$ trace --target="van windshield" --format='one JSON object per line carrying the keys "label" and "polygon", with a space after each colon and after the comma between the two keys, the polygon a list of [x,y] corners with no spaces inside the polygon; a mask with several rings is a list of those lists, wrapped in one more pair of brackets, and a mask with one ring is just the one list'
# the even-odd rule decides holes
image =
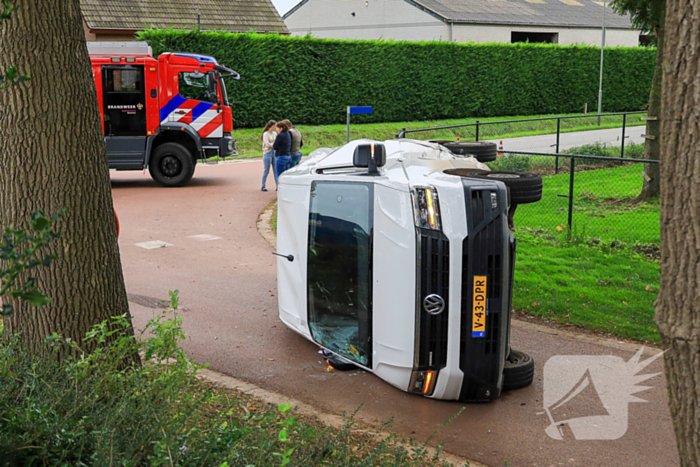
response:
{"label": "van windshield", "polygon": [[311,189],[311,198],[309,222],[308,264],[307,278],[308,290],[308,319],[313,338],[317,343],[346,358],[367,367],[371,366],[371,276],[373,200],[371,184],[359,183],[313,182]]}

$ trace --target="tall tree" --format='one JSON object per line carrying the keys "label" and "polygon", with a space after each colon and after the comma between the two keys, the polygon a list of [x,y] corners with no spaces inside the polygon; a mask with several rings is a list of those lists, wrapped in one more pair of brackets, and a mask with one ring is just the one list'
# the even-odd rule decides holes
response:
{"label": "tall tree", "polygon": [[0,92],[0,225],[28,226],[33,211],[57,212],[67,208],[67,214],[59,224],[63,236],[50,247],[59,258],[47,268],[39,268],[35,273],[43,290],[53,301],[48,305],[38,309],[18,300],[11,301],[15,311],[4,321],[11,331],[20,332],[28,346],[38,352],[45,336],[57,332],[82,344],[82,338],[93,325],[110,317],[129,313],[117,241],[106,153],[97,104],[95,88],[83,31],[79,0],[2,0],[14,10],[10,18],[0,22],[0,70],[10,65],[31,75],[31,81],[12,86]]}
{"label": "tall tree", "polygon": [[[630,14],[633,25],[644,32],[654,33],[657,50],[656,61],[650,95],[646,128],[646,135],[644,155],[646,159],[659,160],[660,150],[660,111],[662,76],[662,66],[665,30],[664,26],[665,0],[612,0],[611,5],[618,14]],[[660,169],[658,163],[645,164],[643,187],[637,200],[643,200],[658,196],[660,191]]]}
{"label": "tall tree", "polygon": [[661,286],[656,305],[656,319],[664,347],[668,348],[665,357],[665,368],[669,393],[669,403],[682,466],[700,466],[700,188],[700,19],[698,0],[667,0],[661,110]]}

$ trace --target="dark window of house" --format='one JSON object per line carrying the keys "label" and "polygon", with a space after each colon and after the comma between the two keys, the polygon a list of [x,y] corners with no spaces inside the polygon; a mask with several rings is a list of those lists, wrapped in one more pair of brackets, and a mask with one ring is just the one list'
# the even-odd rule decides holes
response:
{"label": "dark window of house", "polygon": [[655,46],[656,44],[655,38],[653,35],[649,34],[640,34],[639,37],[639,45],[642,46],[648,47],[649,46]]}
{"label": "dark window of house", "polygon": [[371,366],[371,293],[373,195],[371,184],[359,183],[315,182],[311,188],[307,274],[308,321],[314,340],[321,345],[350,360],[365,366]]}
{"label": "dark window of house", "polygon": [[536,43],[558,43],[558,33],[549,33],[527,32],[523,32],[511,31],[511,43],[525,42]]}

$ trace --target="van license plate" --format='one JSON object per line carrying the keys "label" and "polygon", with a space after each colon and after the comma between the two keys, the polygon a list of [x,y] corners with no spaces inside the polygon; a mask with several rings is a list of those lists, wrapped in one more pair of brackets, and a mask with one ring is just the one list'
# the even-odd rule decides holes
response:
{"label": "van license plate", "polygon": [[474,276],[474,283],[473,308],[472,333],[472,337],[485,337],[486,311],[486,292],[487,276]]}

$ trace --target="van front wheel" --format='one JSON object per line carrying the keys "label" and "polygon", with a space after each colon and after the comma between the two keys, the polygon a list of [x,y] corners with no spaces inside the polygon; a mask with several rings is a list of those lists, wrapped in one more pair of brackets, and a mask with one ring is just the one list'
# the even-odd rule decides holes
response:
{"label": "van front wheel", "polygon": [[503,391],[518,389],[528,386],[532,383],[534,376],[534,360],[530,355],[524,352],[511,349],[504,365],[503,376],[504,377],[503,386]]}
{"label": "van front wheel", "polygon": [[192,178],[194,165],[192,156],[186,148],[178,143],[165,143],[155,148],[149,164],[149,171],[152,178],[158,183],[163,186],[170,187],[179,187],[184,185]]}

